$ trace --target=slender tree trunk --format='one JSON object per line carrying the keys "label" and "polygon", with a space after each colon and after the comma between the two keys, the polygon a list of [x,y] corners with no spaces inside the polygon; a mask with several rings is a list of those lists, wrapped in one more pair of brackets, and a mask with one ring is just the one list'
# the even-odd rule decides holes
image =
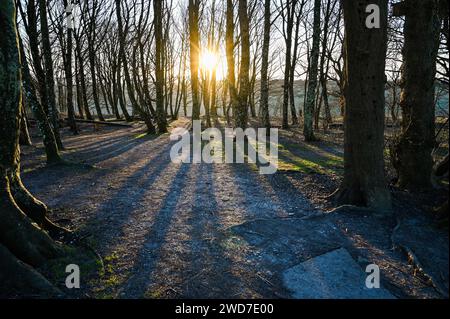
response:
{"label": "slender tree trunk", "polygon": [[320,35],[320,22],[321,4],[321,0],[314,0],[314,11],[313,34],[313,42],[310,56],[310,60],[308,82],[308,86],[306,102],[304,109],[304,126],[303,133],[306,141],[313,141],[316,139],[314,135],[313,126],[313,120],[315,100],[316,90],[317,86],[318,68],[319,53]]}
{"label": "slender tree trunk", "polygon": [[125,100],[125,99],[122,88],[121,71],[121,58],[119,58],[117,72],[116,92],[117,92],[119,103],[122,113],[124,116],[127,122],[131,122],[132,120],[131,116],[129,114]]}
{"label": "slender tree trunk", "polygon": [[331,4],[332,0],[327,0],[326,5],[325,12],[325,16],[323,30],[322,42],[321,47],[322,47],[322,51],[320,59],[320,77],[321,96],[321,100],[323,101],[325,117],[326,125],[332,122],[331,114],[330,109],[328,97],[327,84],[328,60],[327,58],[328,54],[327,50],[328,40],[328,34],[331,12],[334,8],[334,5],[338,2],[334,2],[333,7]]}
{"label": "slender tree trunk", "polygon": [[54,135],[59,149],[63,149],[63,146],[59,132],[59,112],[57,108],[55,97],[55,85],[52,55],[49,32],[47,14],[47,8],[45,0],[39,0],[39,7],[41,32],[41,36],[43,53],[45,69],[45,78],[47,90],[47,94],[49,106],[51,113],[51,120],[53,127]]}
{"label": "slender tree trunk", "polygon": [[77,104],[78,114],[80,118],[84,119],[84,107],[83,102],[82,93],[80,85],[80,80],[78,68],[78,60],[76,56],[75,57],[75,74],[76,92],[76,96]]}
{"label": "slender tree trunk", "polygon": [[41,104],[37,98],[36,91],[31,81],[31,77],[28,63],[26,59],[22,41],[19,36],[19,46],[22,58],[21,63],[22,70],[21,71],[23,83],[24,96],[25,96],[37,121],[39,129],[43,137],[44,149],[46,153],[47,163],[52,164],[58,163],[62,160],[59,154],[58,146],[51,126]]}
{"label": "slender tree trunk", "polygon": [[271,18],[271,0],[265,0],[264,7],[264,36],[262,50],[261,74],[260,95],[260,112],[261,116],[260,121],[265,128],[270,129],[269,106],[268,107],[269,89],[269,81],[268,77],[269,59],[270,40]]}
{"label": "slender tree trunk", "polygon": [[217,91],[216,93],[217,87],[216,70],[213,70],[211,78],[211,93],[210,104],[211,116],[214,122],[217,122]]}
{"label": "slender tree trunk", "polygon": [[239,75],[239,90],[238,103],[236,109],[235,126],[239,128],[246,129],[248,120],[248,108],[249,86],[250,53],[249,24],[247,0],[239,0],[238,10],[241,38],[241,57]]}
{"label": "slender tree trunk", "polygon": [[199,57],[200,51],[199,44],[200,46],[199,35],[199,12],[200,0],[189,0],[189,22],[190,44],[190,65],[191,79],[192,101],[192,120],[200,120],[200,108],[199,83]]}
{"label": "slender tree trunk", "polygon": [[[238,96],[236,87],[235,70],[234,45],[235,47],[234,34],[234,15],[233,0],[227,0],[226,19],[226,45],[227,67],[227,89],[229,93],[230,99],[230,106],[233,113],[233,117],[236,116],[235,112]],[[229,108],[227,108],[226,117],[227,115],[227,122],[230,122],[229,115]]]}
{"label": "slender tree trunk", "polygon": [[[344,94],[345,98],[344,169],[344,177],[340,188],[335,194],[338,203],[365,206],[385,212],[391,210],[391,202],[390,193],[387,188],[384,172],[384,122],[385,100],[384,96],[385,78],[385,63],[387,47],[387,28],[388,0],[357,0],[343,0],[343,5],[345,25],[345,83]],[[365,9],[369,4],[377,4],[380,9],[380,28],[367,29],[365,22],[366,16]]]}
{"label": "slender tree trunk", "polygon": [[156,130],[153,124],[150,114],[139,105],[138,104],[135,97],[130,75],[127,64],[127,61],[125,51],[125,36],[123,28],[122,18],[121,13],[121,7],[120,0],[115,0],[116,8],[116,12],[118,24],[119,34],[119,54],[122,62],[124,73],[125,81],[127,89],[128,97],[129,97],[134,110],[138,112],[140,116],[145,123],[147,127],[147,132],[150,134],[155,134]]}
{"label": "slender tree trunk", "polygon": [[439,14],[439,0],[427,0],[415,1],[405,0],[406,11],[404,28],[403,67],[400,104],[402,111],[402,132],[395,151],[395,163],[399,176],[398,183],[400,187],[412,190],[422,189],[431,187],[431,177],[433,162],[431,153],[435,145],[435,106],[434,102],[435,94],[436,59],[439,46],[440,23]]}
{"label": "slender tree trunk", "polygon": [[[73,99],[73,80],[72,69],[73,33],[73,29],[68,26],[67,31],[66,54],[64,66],[65,71],[66,83],[67,97],[66,101],[67,105],[69,126],[74,134],[79,134],[75,119],[75,115]],[[68,1],[64,0],[64,6],[67,7],[68,5]],[[70,12],[65,14],[70,15]]]}
{"label": "slender tree trunk", "polygon": [[76,49],[77,53],[76,55],[78,60],[79,74],[81,93],[84,110],[86,114],[86,118],[89,120],[93,120],[93,117],[90,111],[87,96],[87,91],[86,80],[84,70],[83,58],[81,49],[81,45],[79,40],[78,37],[75,37],[76,43]]}
{"label": "slender tree trunk", "polygon": [[93,97],[95,109],[98,117],[100,121],[104,121],[104,117],[101,109],[98,91],[97,85],[98,83],[97,79],[96,66],[96,54],[93,48],[91,47],[95,44],[91,43],[88,46],[88,56],[90,73],[91,77],[92,97]]}
{"label": "slender tree trunk", "polygon": [[158,128],[158,133],[163,133],[167,132],[167,124],[166,113],[164,109],[164,94],[163,89],[164,83],[164,79],[162,59],[163,40],[162,19],[162,1],[153,1],[154,13],[155,42],[155,59],[156,101],[156,120]]}
{"label": "slender tree trunk", "polygon": [[[286,48],[285,57],[284,81],[283,88],[283,94],[282,117],[282,129],[289,129],[288,115],[289,105],[289,88],[291,67],[292,65],[291,58],[292,41],[293,25],[295,13],[295,8],[297,4],[297,0],[293,0],[286,3],[287,11],[286,29],[285,44]],[[284,10],[283,8],[280,10]]]}
{"label": "slender tree trunk", "polygon": [[20,113],[20,136],[19,141],[20,145],[32,146],[32,143],[28,128],[27,119],[25,108],[25,97],[22,92],[22,101]]}

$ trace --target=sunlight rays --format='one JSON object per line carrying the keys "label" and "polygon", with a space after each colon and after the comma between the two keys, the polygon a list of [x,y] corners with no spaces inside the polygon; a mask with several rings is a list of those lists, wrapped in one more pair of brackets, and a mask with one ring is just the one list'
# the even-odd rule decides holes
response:
{"label": "sunlight rays", "polygon": [[206,74],[212,75],[214,71],[216,74],[216,79],[220,80],[224,78],[226,73],[226,66],[222,57],[216,52],[212,50],[208,49],[203,49],[200,55],[199,62],[200,66],[200,70]]}

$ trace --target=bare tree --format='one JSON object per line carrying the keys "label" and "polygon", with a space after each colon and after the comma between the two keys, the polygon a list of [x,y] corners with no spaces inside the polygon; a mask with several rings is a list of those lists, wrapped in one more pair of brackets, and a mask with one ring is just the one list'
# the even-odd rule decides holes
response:
{"label": "bare tree", "polygon": [[438,0],[424,0],[419,2],[406,0],[395,5],[394,10],[395,15],[405,15],[404,36],[403,58],[400,105],[402,109],[402,132],[395,149],[395,165],[399,175],[398,183],[401,187],[409,189],[419,189],[431,187],[431,177],[433,162],[431,154],[435,141],[435,94],[436,62],[439,46],[440,24]]}
{"label": "bare tree", "polygon": [[[385,212],[389,211],[391,207],[391,200],[384,174],[384,116],[385,102],[384,93],[385,71],[385,63],[387,47],[387,21],[388,5],[387,0],[362,0],[355,3],[351,0],[343,0],[343,6],[345,25],[345,86],[344,90],[345,98],[345,106],[344,165],[344,176],[341,186],[334,195],[338,203],[366,206]],[[367,29],[365,22],[366,18],[365,9],[370,4],[376,4],[380,9],[380,28]]]}
{"label": "bare tree", "polygon": [[313,141],[316,139],[314,135],[313,126],[313,118],[315,101],[317,85],[318,69],[319,52],[320,38],[320,24],[321,4],[321,0],[314,0],[314,7],[313,38],[313,42],[311,50],[309,65],[308,84],[308,88],[306,94],[306,102],[304,108],[304,122],[303,133],[306,141]]}

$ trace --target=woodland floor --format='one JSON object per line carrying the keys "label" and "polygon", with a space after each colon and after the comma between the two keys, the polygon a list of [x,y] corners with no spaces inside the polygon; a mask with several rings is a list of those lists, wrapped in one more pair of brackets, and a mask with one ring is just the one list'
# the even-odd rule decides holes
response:
{"label": "woodland floor", "polygon": [[[337,188],[342,170],[342,134],[329,134],[319,142],[308,144],[302,143],[300,129],[280,132],[280,169],[275,175],[261,175],[249,164],[172,164],[169,154],[171,144],[168,134],[157,136],[144,136],[142,124],[135,123],[132,128],[104,127],[95,132],[92,125],[84,124],[80,135],[74,136],[64,130],[63,136],[66,149],[63,153],[65,160],[89,165],[57,166],[46,167],[42,144],[36,142],[32,147],[22,147],[22,172],[25,185],[51,208],[50,219],[73,230],[101,256],[104,266],[100,274],[81,275],[81,289],[67,294],[73,297],[118,298],[292,298],[292,293],[283,285],[282,272],[308,259],[341,247],[345,247],[363,270],[369,262],[380,265],[383,286],[398,298],[448,298],[448,229],[437,226],[428,208],[440,203],[447,195],[408,194],[394,189],[395,217],[383,218],[367,212],[343,211],[330,214],[321,214],[332,208],[323,198]],[[187,118],[172,123],[172,127],[188,125]]]}

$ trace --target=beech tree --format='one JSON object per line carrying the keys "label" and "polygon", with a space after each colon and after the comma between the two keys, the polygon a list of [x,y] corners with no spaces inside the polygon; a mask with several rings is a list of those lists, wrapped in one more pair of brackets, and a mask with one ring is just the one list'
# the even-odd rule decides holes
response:
{"label": "beech tree", "polygon": [[439,0],[429,0],[415,1],[405,0],[395,6],[395,15],[405,15],[403,58],[400,103],[402,111],[402,131],[395,149],[395,163],[398,173],[398,183],[400,187],[414,190],[427,188],[431,187],[431,177],[433,164],[432,153],[435,143],[435,102],[436,62],[439,46],[440,25],[439,10]]}
{"label": "beech tree", "polygon": [[260,121],[263,126],[268,129],[270,128],[269,107],[268,103],[269,93],[268,73],[269,63],[270,35],[271,29],[271,0],[265,0],[264,5],[264,36],[262,48],[262,58],[261,73],[260,96],[260,114],[261,116]]}
{"label": "beech tree", "polygon": [[248,116],[249,79],[250,59],[250,49],[249,26],[248,6],[246,0],[239,0],[238,11],[240,29],[241,47],[241,57],[239,73],[239,93],[236,107],[235,124],[236,127],[241,128],[245,130],[247,126]]}
{"label": "beech tree", "polygon": [[167,124],[166,113],[164,109],[164,94],[163,90],[164,82],[163,68],[162,51],[162,42],[163,38],[162,25],[162,3],[159,1],[153,1],[154,15],[155,43],[155,50],[156,54],[155,59],[155,71],[156,93],[156,117],[158,128],[159,133],[163,133],[167,132]]}
{"label": "beech tree", "polygon": [[[26,57],[22,39],[18,34],[20,51],[22,57],[21,61],[23,88],[22,96],[30,107],[36,119],[43,138],[44,149],[46,153],[47,163],[52,164],[61,162],[58,146],[53,129],[49,121],[43,105],[46,101],[47,88],[44,82],[37,83],[41,97],[39,101],[30,73],[30,69]],[[29,45],[34,64],[35,75],[38,81],[45,81],[45,74],[42,68],[39,56],[39,49],[37,43],[37,23],[36,8],[33,0],[29,0],[27,9],[28,20],[19,1],[18,8],[21,14],[23,24],[27,34],[29,35]],[[45,104],[48,109],[48,104]]]}
{"label": "beech tree", "polygon": [[[344,48],[345,52],[345,85],[344,89],[345,107],[344,124],[345,128],[344,139],[344,176],[340,187],[334,195],[338,203],[365,206],[383,211],[389,211],[391,207],[390,193],[387,188],[384,172],[384,118],[385,100],[384,96],[385,80],[385,65],[387,46],[387,24],[388,0],[343,0],[343,5],[345,32]],[[366,27],[366,7],[370,4],[376,4],[380,9],[380,28],[374,28],[370,29]]]}
{"label": "beech tree", "polygon": [[0,263],[2,284],[16,278],[18,283],[55,296],[58,292],[54,287],[31,267],[41,265],[49,259],[63,255],[62,247],[50,238],[40,227],[53,231],[59,230],[57,226],[50,222],[44,215],[44,205],[33,197],[21,182],[20,177],[20,152],[18,147],[19,129],[19,119],[21,100],[21,86],[20,57],[15,17],[16,15],[15,4],[13,0],[0,1],[0,176],[0,216],[2,220],[0,227]]}
{"label": "beech tree", "polygon": [[[285,42],[286,49],[285,56],[284,76],[283,93],[282,120],[282,127],[285,129],[289,128],[288,118],[289,96],[290,91],[291,79],[291,73],[293,73],[292,66],[292,59],[296,59],[292,55],[292,38],[294,25],[295,15],[298,0],[291,0],[289,1],[281,1],[280,7],[281,5],[280,11],[283,22],[283,35]],[[298,120],[295,111],[292,115],[292,123],[297,124]],[[297,41],[297,38],[294,40]]]}
{"label": "beech tree", "polygon": [[191,79],[192,101],[192,120],[200,120],[200,105],[201,103],[199,91],[199,61],[200,49],[199,22],[200,0],[189,0],[188,15],[189,13],[189,32],[190,44],[189,48],[190,54],[190,67]]}
{"label": "beech tree", "polygon": [[304,124],[303,131],[304,137],[306,141],[313,141],[316,139],[314,135],[313,126],[313,118],[315,102],[316,92],[318,80],[318,72],[320,37],[320,26],[321,4],[321,0],[314,0],[314,17],[313,26],[312,45],[309,64],[308,81],[308,86],[306,94],[306,102],[304,108]]}

